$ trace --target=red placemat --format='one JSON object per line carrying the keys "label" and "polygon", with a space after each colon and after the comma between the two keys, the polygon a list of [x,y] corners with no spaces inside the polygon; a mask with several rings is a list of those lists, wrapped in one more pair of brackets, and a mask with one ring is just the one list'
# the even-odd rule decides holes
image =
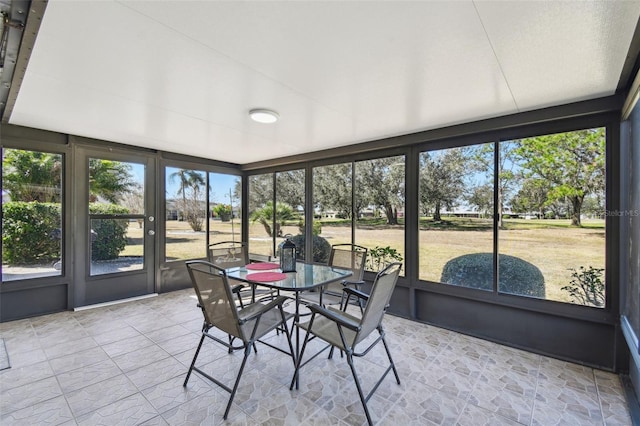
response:
{"label": "red placemat", "polygon": [[263,263],[252,263],[245,266],[246,270],[263,270],[278,269],[279,265],[275,263],[271,263],[265,262]]}
{"label": "red placemat", "polygon": [[286,274],[279,272],[261,272],[257,273],[248,274],[246,277],[247,280],[261,282],[273,282],[282,280],[286,278]]}

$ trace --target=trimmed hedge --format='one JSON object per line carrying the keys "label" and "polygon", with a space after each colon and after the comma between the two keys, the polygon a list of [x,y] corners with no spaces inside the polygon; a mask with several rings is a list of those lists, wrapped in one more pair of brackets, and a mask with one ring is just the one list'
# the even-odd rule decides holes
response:
{"label": "trimmed hedge", "polygon": [[60,232],[61,226],[61,212],[60,205],[56,203],[24,202],[4,202],[2,206],[3,221],[2,234],[2,262],[10,264],[40,264],[60,260],[61,248]]}
{"label": "trimmed hedge", "polygon": [[[325,238],[318,236],[313,236],[313,262],[320,263],[328,263],[329,257],[331,250],[331,246]],[[288,239],[296,245],[298,259],[305,259],[305,235],[299,234]]]}
{"label": "trimmed hedge", "polygon": [[[61,206],[56,203],[24,202],[4,202],[2,206],[3,221],[2,234],[2,263],[18,265],[41,264],[61,260]],[[127,240],[126,236],[128,225],[128,219],[103,219],[92,222],[92,260],[107,260],[117,258],[126,245]],[[129,209],[116,205],[95,204],[90,204],[89,209],[92,214],[124,214],[129,213]]]}
{"label": "trimmed hedge", "polygon": [[[465,255],[452,259],[446,263],[443,269],[440,281],[444,283],[492,291],[493,287],[493,253],[476,253]],[[499,291],[506,293],[543,298],[545,297],[545,287],[543,274],[536,266],[522,259],[512,256],[499,254]]]}
{"label": "trimmed hedge", "polygon": [[[92,236],[92,241],[91,260],[109,260],[118,258],[119,253],[123,251],[127,243],[127,239],[126,235],[129,223],[128,219],[96,219],[91,223],[92,231],[96,232]],[[106,204],[92,203],[89,208],[91,214],[126,214],[130,212],[127,208],[112,204]]]}

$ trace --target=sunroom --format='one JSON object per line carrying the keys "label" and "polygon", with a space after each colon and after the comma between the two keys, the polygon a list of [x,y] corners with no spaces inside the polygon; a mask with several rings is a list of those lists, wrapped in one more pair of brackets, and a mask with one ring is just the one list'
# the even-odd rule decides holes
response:
{"label": "sunroom", "polygon": [[[389,308],[395,332],[429,339],[424,329],[457,334],[453,342],[473,342],[488,352],[497,346],[591,370],[593,377],[606,373],[615,378],[629,418],[608,417],[600,399],[598,414],[575,417],[589,424],[639,421],[640,367],[640,153],[639,2],[327,2],[29,1],[1,0],[0,96],[2,167],[2,282],[0,286],[0,329],[13,367],[0,371],[0,376],[21,365],[11,343],[25,323],[38,341],[37,324],[56,315],[90,316],[89,312],[108,312],[103,321],[122,322],[112,314],[123,306],[161,307],[188,294],[192,285],[184,262],[206,258],[209,244],[226,241],[246,242],[251,260],[276,259],[279,245],[287,238],[295,242],[300,261],[326,264],[332,244],[352,243],[368,248],[365,279],[369,286],[383,265],[399,260],[403,268]],[[495,410],[496,421],[536,424],[535,393],[528,417]],[[74,421],[82,423],[90,413],[78,409],[66,395]],[[380,424],[392,423],[391,410],[376,414]],[[465,396],[467,405],[491,412],[489,408]],[[439,421],[465,423],[462,413]],[[67,336],[59,342],[41,341],[40,346],[75,342]],[[58,358],[40,347],[50,365]],[[16,406],[2,409],[8,417],[20,411]],[[403,353],[403,359],[417,362],[416,354]]]}

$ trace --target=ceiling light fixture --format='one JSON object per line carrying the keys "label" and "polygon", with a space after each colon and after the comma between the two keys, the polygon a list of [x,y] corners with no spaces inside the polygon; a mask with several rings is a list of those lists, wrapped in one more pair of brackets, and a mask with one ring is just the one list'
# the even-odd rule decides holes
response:
{"label": "ceiling light fixture", "polygon": [[253,120],[260,123],[265,123],[267,124],[276,122],[279,118],[279,114],[274,111],[266,109],[253,109],[249,111],[249,115],[251,118]]}

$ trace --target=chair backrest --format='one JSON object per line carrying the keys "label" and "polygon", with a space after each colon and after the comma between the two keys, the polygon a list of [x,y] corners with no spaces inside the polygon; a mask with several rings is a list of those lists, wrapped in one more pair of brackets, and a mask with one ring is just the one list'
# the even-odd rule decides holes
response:
{"label": "chair backrest", "polygon": [[354,344],[365,338],[374,330],[378,327],[384,316],[397,281],[402,265],[401,263],[397,262],[391,264],[378,273],[374,281],[361,321],[361,329],[356,338]]}
{"label": "chair backrest", "polygon": [[244,266],[249,263],[249,259],[247,246],[244,242],[230,241],[209,244],[207,256],[209,262],[219,267],[224,269],[232,267],[239,267]]}
{"label": "chair backrest", "polygon": [[242,331],[239,324],[237,308],[234,302],[232,293],[225,270],[218,267],[209,262],[203,261],[188,261],[186,264],[195,291],[205,319],[206,324],[213,326],[231,335],[239,338],[243,338]]}
{"label": "chair backrest", "polygon": [[332,248],[328,264],[335,267],[351,270],[353,275],[347,279],[350,281],[360,281],[363,279],[366,257],[368,249],[359,245],[351,244],[337,244],[332,246]]}

